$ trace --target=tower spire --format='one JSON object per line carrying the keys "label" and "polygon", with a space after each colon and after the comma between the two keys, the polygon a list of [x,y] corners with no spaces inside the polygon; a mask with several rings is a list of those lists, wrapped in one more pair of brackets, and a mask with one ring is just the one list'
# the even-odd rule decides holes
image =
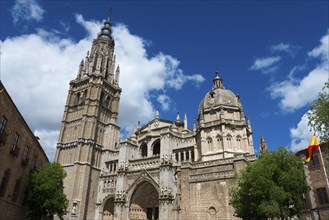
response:
{"label": "tower spire", "polygon": [[98,35],[98,38],[107,38],[113,40],[112,37],[112,32],[111,25],[110,16],[108,16],[108,17],[104,23],[101,29],[101,31]]}

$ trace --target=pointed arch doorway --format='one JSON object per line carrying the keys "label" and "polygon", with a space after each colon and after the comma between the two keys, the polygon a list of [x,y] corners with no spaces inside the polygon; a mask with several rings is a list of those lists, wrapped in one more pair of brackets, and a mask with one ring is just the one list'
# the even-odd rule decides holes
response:
{"label": "pointed arch doorway", "polygon": [[158,220],[159,218],[159,196],[158,192],[154,186],[149,182],[147,181],[143,181],[142,183],[138,184],[133,193],[130,200],[129,214],[130,220],[139,220],[141,219],[146,220]]}
{"label": "pointed arch doorway", "polygon": [[103,209],[103,216],[102,220],[114,220],[114,198],[109,198],[106,202]]}

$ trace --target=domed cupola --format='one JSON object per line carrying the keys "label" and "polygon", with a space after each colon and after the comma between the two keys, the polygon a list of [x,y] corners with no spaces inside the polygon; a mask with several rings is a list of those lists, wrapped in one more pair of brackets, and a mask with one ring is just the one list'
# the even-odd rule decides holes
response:
{"label": "domed cupola", "polygon": [[234,94],[233,92],[224,88],[222,78],[218,75],[218,71],[216,71],[216,76],[214,80],[213,81],[214,85],[212,89],[205,95],[204,99],[200,103],[198,111],[199,119],[201,114],[205,114],[208,112],[221,111],[226,108],[226,109],[239,110],[237,111],[242,110],[242,107],[240,101],[239,96]]}
{"label": "domed cupola", "polygon": [[214,85],[212,89],[207,93],[199,105],[198,114],[198,122],[199,126],[196,130],[197,134],[197,145],[201,156],[201,160],[205,161],[218,159],[232,157],[236,154],[254,154],[252,139],[252,133],[249,119],[247,123],[246,122],[240,99],[240,97],[229,90],[224,88],[222,79],[216,70],[216,75],[213,81]]}

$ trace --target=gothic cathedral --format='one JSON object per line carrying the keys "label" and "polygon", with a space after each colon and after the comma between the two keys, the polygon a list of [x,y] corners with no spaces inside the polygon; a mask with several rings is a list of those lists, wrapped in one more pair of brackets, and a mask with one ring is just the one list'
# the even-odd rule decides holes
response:
{"label": "gothic cathedral", "polygon": [[67,173],[64,183],[64,190],[69,200],[69,206],[65,219],[79,219],[127,220],[148,219],[152,220],[209,219],[237,219],[234,215],[234,210],[229,204],[229,189],[237,184],[236,177],[247,162],[255,160],[250,121],[244,114],[239,96],[224,88],[223,81],[217,73],[213,81],[214,85],[201,101],[198,111],[198,119],[194,122],[193,129],[188,128],[186,114],[181,122],[179,113],[174,121],[162,119],[157,111],[154,119],[143,126],[138,125],[131,137],[119,141],[120,128],[118,124],[118,118],[121,89],[119,85],[120,69],[115,63],[114,47],[115,43],[112,36],[111,23],[109,17],[105,22],[98,36],[93,42],[90,53],[81,61],[76,79],[71,81],[59,136],[55,160],[61,164]]}

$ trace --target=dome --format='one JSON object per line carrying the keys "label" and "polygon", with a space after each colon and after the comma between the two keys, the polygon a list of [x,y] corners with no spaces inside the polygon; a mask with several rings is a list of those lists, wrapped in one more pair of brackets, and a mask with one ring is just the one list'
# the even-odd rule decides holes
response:
{"label": "dome", "polygon": [[205,111],[208,109],[213,109],[221,106],[225,106],[233,108],[240,108],[241,106],[240,102],[239,97],[235,95],[232,91],[225,89],[222,85],[222,79],[218,76],[218,72],[216,72],[216,76],[214,80],[214,86],[212,90],[207,93],[202,101],[200,102],[198,110],[198,114],[200,115],[201,111]]}

